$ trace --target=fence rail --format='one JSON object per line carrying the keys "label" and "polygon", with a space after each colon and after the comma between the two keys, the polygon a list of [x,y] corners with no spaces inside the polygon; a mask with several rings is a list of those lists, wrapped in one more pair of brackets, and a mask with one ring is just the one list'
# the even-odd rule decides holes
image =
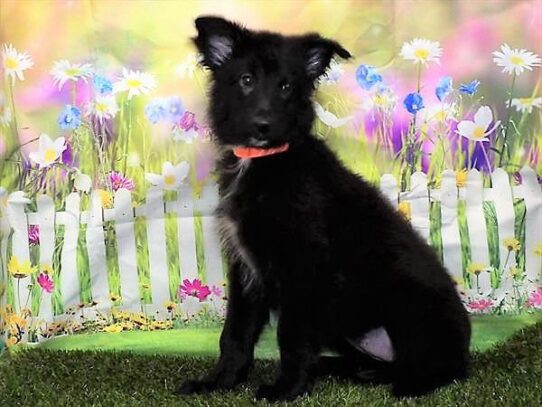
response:
{"label": "fence rail", "polygon": [[[170,298],[170,274],[168,260],[166,225],[166,214],[176,214],[179,266],[177,271],[180,280],[198,278],[197,242],[194,217],[197,212],[201,220],[202,247],[205,264],[198,267],[203,270],[207,284],[220,285],[224,278],[219,242],[215,232],[213,212],[218,200],[217,185],[206,185],[198,199],[193,199],[193,192],[189,186],[182,186],[175,201],[165,201],[161,189],[148,189],[144,205],[133,208],[131,192],[122,189],[115,192],[112,209],[103,209],[99,194],[91,193],[89,211],[80,211],[80,195],[74,192],[66,198],[65,210],[56,212],[52,198],[43,194],[37,197],[37,212],[27,212],[25,203],[9,201],[0,221],[1,236],[0,247],[2,280],[10,282],[7,271],[8,249],[22,261],[30,259],[28,226],[39,225],[39,263],[53,264],[57,227],[63,225],[63,238],[60,258],[58,266],[60,291],[64,308],[80,303],[80,286],[77,258],[78,245],[81,225],[86,225],[85,237],[92,296],[103,310],[111,307],[107,267],[107,242],[104,222],[114,223],[121,294],[123,309],[140,310],[140,304],[135,219],[141,217],[145,218],[149,273],[152,302],[149,309],[158,310],[163,309],[163,303]],[[443,171],[440,189],[429,189],[426,174],[416,173],[411,176],[410,190],[401,192],[397,180],[389,174],[382,177],[380,187],[383,194],[396,206],[403,202],[409,202],[412,226],[426,239],[431,242],[430,233],[431,222],[430,215],[431,202],[440,202],[442,253],[443,260],[451,275],[460,278],[465,275],[458,211],[460,202],[464,206],[470,249],[470,262],[490,265],[490,247],[488,241],[487,221],[484,212],[484,202],[492,202],[496,216],[500,265],[503,270],[516,265],[516,253],[508,251],[502,242],[507,238],[516,236],[515,198],[523,200],[525,208],[523,249],[525,258],[526,290],[533,290],[540,287],[542,258],[535,253],[535,247],[542,242],[542,191],[534,171],[528,167],[521,169],[521,185],[511,186],[509,176],[499,168],[491,174],[491,188],[484,187],[481,173],[475,170],[470,170],[464,187],[457,187],[456,174],[452,171]],[[42,291],[38,319],[48,321],[54,319],[52,295]],[[19,282],[19,289],[14,291],[14,306],[19,313],[19,305],[28,297],[31,278],[27,277]],[[511,289],[513,281],[509,273],[503,273],[502,282],[494,292],[497,296],[505,296]],[[479,276],[477,291],[486,294],[492,290],[490,273],[483,273]],[[6,295],[0,299],[0,305],[6,302]]]}

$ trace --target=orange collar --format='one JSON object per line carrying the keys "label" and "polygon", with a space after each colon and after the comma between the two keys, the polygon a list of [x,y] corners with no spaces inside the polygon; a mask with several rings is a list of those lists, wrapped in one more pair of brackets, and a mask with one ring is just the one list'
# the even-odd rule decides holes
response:
{"label": "orange collar", "polygon": [[256,158],[275,154],[280,153],[287,151],[289,147],[289,143],[285,143],[276,147],[268,148],[246,147],[235,147],[233,150],[234,155],[239,158]]}

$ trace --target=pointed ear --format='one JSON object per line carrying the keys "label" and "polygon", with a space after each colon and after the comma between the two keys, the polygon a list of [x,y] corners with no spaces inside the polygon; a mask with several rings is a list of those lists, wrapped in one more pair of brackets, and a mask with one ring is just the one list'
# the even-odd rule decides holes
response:
{"label": "pointed ear", "polygon": [[245,32],[245,29],[234,23],[218,17],[204,16],[206,17],[200,17],[195,20],[195,25],[198,32],[198,35],[192,39],[194,43],[203,57],[203,65],[207,66],[213,70],[218,68],[232,56],[236,44],[240,42]]}
{"label": "pointed ear", "polygon": [[324,74],[330,63],[332,58],[336,55],[347,60],[352,55],[336,41],[326,39],[321,37],[317,34],[310,34],[303,37],[302,44],[304,50],[303,54],[305,58],[306,71],[309,77],[314,80]]}

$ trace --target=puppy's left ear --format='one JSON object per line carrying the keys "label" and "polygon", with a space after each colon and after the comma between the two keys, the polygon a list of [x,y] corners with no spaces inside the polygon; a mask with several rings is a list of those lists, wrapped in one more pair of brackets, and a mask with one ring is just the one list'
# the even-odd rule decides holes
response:
{"label": "puppy's left ear", "polygon": [[309,77],[314,80],[323,75],[330,64],[332,58],[336,55],[344,59],[350,58],[351,54],[337,42],[335,41],[323,38],[316,34],[309,34],[303,38],[302,45],[304,52],[306,71]]}

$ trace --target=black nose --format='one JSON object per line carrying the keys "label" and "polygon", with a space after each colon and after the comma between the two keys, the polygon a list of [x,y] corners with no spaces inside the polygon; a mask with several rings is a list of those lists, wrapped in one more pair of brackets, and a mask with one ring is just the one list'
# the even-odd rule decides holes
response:
{"label": "black nose", "polygon": [[269,120],[262,118],[256,118],[252,121],[259,135],[264,136],[268,134],[270,129],[270,124]]}

